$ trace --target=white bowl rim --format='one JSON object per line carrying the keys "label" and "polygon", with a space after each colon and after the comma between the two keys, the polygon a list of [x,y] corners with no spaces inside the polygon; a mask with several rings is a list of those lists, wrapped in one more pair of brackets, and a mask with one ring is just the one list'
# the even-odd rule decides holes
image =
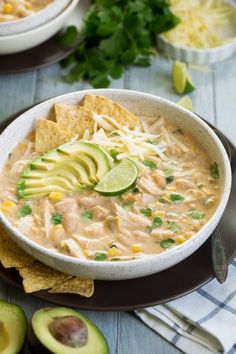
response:
{"label": "white bowl rim", "polygon": [[[155,255],[148,255],[138,259],[119,261],[112,262],[110,261],[99,262],[94,260],[81,259],[59,253],[53,250],[48,249],[33,241],[23,234],[18,231],[5,217],[0,210],[0,220],[6,228],[25,244],[39,252],[49,257],[51,257],[60,261],[67,261],[77,266],[89,266],[93,268],[107,269],[114,268],[118,265],[120,270],[129,266],[137,264],[139,266],[155,259],[157,259],[161,262],[179,252],[180,248],[183,251],[188,250],[189,244],[201,234],[204,234],[205,230],[207,231],[208,226],[212,223],[215,217],[218,216],[219,220],[227,204],[228,198],[230,194],[230,189],[232,180],[230,163],[227,154],[223,145],[212,129],[200,118],[192,112],[164,98],[162,98],[156,95],[133,90],[121,89],[87,89],[68,93],[54,97],[39,104],[28,110],[19,116],[16,120],[24,116],[25,113],[33,112],[44,105],[53,104],[55,99],[61,99],[76,95],[77,94],[92,94],[103,95],[107,93],[116,93],[143,98],[144,97],[158,101],[167,105],[180,112],[187,114],[206,130],[213,139],[224,159],[225,171],[225,179],[224,188],[222,189],[220,201],[214,213],[207,223],[190,239],[186,241],[186,242],[171,249]],[[14,120],[4,131],[10,130],[12,125],[16,121]]]}
{"label": "white bowl rim", "polygon": [[59,14],[55,17],[46,23],[42,25],[31,30],[30,30],[16,34],[9,35],[5,36],[0,36],[0,42],[1,44],[1,40],[10,40],[19,38],[23,36],[26,37],[29,35],[35,34],[36,35],[40,32],[48,27],[50,27],[62,17],[67,15],[71,10],[80,0],[71,0],[70,4]]}
{"label": "white bowl rim", "polygon": [[[55,3],[58,2],[59,4],[60,0],[52,0],[54,1],[43,8],[39,11],[31,15],[15,20],[13,20],[5,22],[0,23],[0,29],[5,26],[8,25],[12,25],[12,27],[15,23],[20,24],[27,21],[29,19],[34,19],[38,14],[43,15],[43,14],[46,10],[47,12],[50,7],[55,6]],[[67,7],[69,4],[69,0],[68,0],[68,4]],[[71,3],[71,0],[70,1]]]}

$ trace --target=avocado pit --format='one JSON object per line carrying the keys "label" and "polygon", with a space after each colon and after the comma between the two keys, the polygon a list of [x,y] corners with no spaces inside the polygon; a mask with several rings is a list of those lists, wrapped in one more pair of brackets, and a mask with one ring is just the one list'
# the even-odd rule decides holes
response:
{"label": "avocado pit", "polygon": [[87,327],[83,321],[79,318],[75,316],[64,316],[62,317],[55,317],[49,325],[49,330],[52,335],[56,340],[65,345],[69,347],[76,348],[82,347],[87,344],[88,340],[88,331]]}

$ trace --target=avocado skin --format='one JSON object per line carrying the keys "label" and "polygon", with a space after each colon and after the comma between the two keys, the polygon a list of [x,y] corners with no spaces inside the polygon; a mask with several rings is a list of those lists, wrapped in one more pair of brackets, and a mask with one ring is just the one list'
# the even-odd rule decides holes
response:
{"label": "avocado skin", "polygon": [[[28,321],[26,316],[22,308],[18,305],[6,302],[7,301],[0,300],[0,320],[1,318],[1,309],[7,308],[11,308],[11,310],[8,314],[6,310],[5,309],[5,314],[3,309],[3,313],[5,317],[7,321],[4,322],[4,316],[2,319],[3,324],[9,323],[9,321],[10,317],[13,322],[14,320],[13,328],[15,323],[17,323],[17,327],[14,328],[14,332],[12,332],[11,331],[12,328],[10,326],[10,334],[14,333],[12,338],[14,338],[15,345],[14,348],[14,354],[24,354],[25,352],[26,345],[27,341],[27,337]],[[8,351],[9,354],[13,354],[12,348],[11,346],[10,351]],[[9,315],[12,313],[16,316],[15,318]],[[18,343],[16,346],[16,342],[17,343],[15,338],[17,338]],[[9,331],[9,327],[6,326],[6,327]],[[10,350],[6,347],[4,351],[7,349]],[[19,338],[23,339],[19,341]],[[21,333],[20,337],[19,334],[19,333]],[[10,342],[13,343],[13,341]]]}
{"label": "avocado skin", "polygon": [[[110,352],[108,344],[103,334],[90,319],[83,315],[79,313],[78,312],[78,311],[63,307],[57,307],[53,308],[49,307],[48,308],[44,308],[36,311],[31,319],[29,326],[28,333],[28,346],[30,353],[35,354],[57,354],[56,350],[52,351],[44,346],[38,338],[33,327],[33,319],[35,315],[36,314],[40,312],[47,311],[49,311],[55,309],[62,311],[65,310],[63,309],[72,311],[76,313],[76,312],[85,319],[86,326],[91,325],[100,333],[100,334],[105,344],[104,350],[102,352],[100,351],[93,350],[93,352],[89,351],[88,354],[99,354],[97,353],[104,354],[110,354]],[[67,354],[66,352],[63,354]],[[64,315],[63,312],[62,315]]]}

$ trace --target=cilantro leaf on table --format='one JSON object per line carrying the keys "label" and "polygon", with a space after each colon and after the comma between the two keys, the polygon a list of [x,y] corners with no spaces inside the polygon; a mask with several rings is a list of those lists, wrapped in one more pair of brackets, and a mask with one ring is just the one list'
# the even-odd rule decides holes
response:
{"label": "cilantro leaf on table", "polygon": [[[170,7],[169,0],[95,0],[88,13],[84,21],[83,27],[79,35],[76,27],[70,26],[60,37],[59,42],[62,47],[67,48],[75,45],[75,51],[68,57],[62,61],[65,80],[70,83],[83,79],[87,80],[96,88],[109,86],[112,78],[117,79],[121,77],[126,67],[132,65],[141,66],[145,67],[150,65],[152,56],[155,54],[156,36],[173,28],[179,23],[179,18],[172,13]],[[80,42],[77,46],[78,37]]]}

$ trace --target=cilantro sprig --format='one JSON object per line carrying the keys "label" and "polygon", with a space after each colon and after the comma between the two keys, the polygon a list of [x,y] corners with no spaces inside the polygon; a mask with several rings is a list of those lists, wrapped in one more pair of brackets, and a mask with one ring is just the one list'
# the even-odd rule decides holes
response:
{"label": "cilantro sprig", "polygon": [[132,65],[141,66],[145,67],[150,65],[152,55],[155,53],[154,48],[156,44],[156,36],[173,28],[179,23],[179,18],[174,15],[170,9],[170,5],[169,0],[95,0],[89,11],[80,34],[78,34],[75,28],[70,26],[60,38],[60,44],[66,48],[74,46],[79,36],[80,42],[75,48],[74,52],[61,63],[65,71],[65,78],[67,82],[74,82],[83,79],[88,80],[95,88],[102,87],[108,87],[112,78],[117,79],[121,77],[126,67]]}
{"label": "cilantro sprig", "polygon": [[18,218],[21,218],[32,214],[32,210],[30,206],[27,204],[25,204],[22,208],[18,210],[17,215]]}
{"label": "cilantro sprig", "polygon": [[63,220],[63,216],[58,212],[53,212],[55,213],[52,213],[51,219],[51,223],[55,225],[57,225],[62,224]]}

